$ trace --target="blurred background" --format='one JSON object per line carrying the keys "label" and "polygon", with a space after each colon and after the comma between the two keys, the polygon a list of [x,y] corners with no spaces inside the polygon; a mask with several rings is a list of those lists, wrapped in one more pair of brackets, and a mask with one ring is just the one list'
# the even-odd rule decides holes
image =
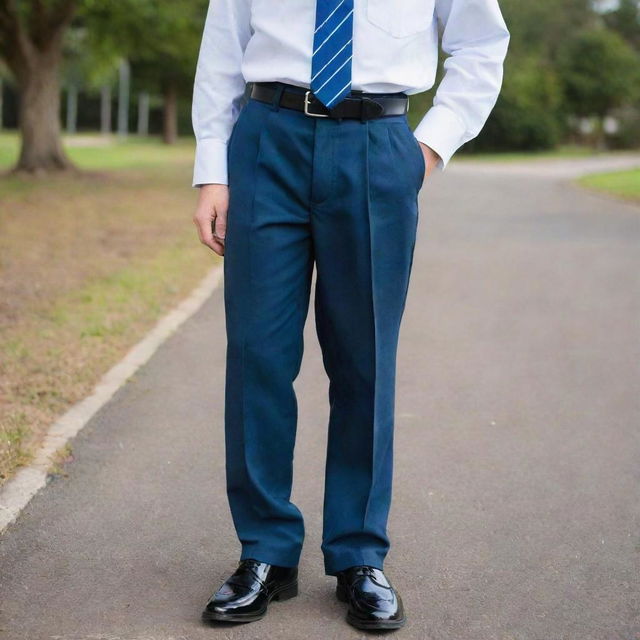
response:
{"label": "blurred background", "polygon": [[[458,152],[446,171],[432,174],[420,192],[418,237],[399,349],[395,430],[396,457],[389,571],[410,609],[404,637],[419,640],[640,640],[640,526],[638,504],[640,381],[640,5],[639,0],[499,0],[512,36],[501,96],[482,134]],[[19,518],[0,536],[0,635],[7,640],[57,638],[211,638],[212,630],[198,623],[201,605],[238,556],[224,488],[223,421],[225,358],[224,308],[220,286],[90,420],[79,434],[38,466],[34,457],[50,426],[83,398],[95,409],[94,387],[105,375],[207,276],[219,274],[220,259],[200,243],[192,219],[197,191],[191,188],[194,145],[190,119],[191,93],[207,0],[0,0],[0,486],[0,526],[30,499]],[[321,566],[322,484],[329,405],[311,309],[305,330],[305,357],[296,383],[299,408],[294,495],[307,524],[301,595],[259,623],[261,638],[352,638]],[[410,124],[414,127],[434,99],[433,90],[411,98]],[[224,638],[248,638],[243,627],[224,631]],[[46,477],[47,487],[34,496],[34,479]],[[45,443],[62,442],[56,431]],[[78,411],[65,424],[78,425]]]}
{"label": "blurred background", "polygon": [[[87,394],[101,374],[200,280],[215,258],[198,243],[190,219],[195,196],[190,186],[193,151],[190,111],[193,77],[207,4],[207,0],[32,0],[0,0],[0,215],[0,409],[0,482],[28,459],[44,430],[63,410]],[[502,94],[482,134],[457,154],[455,162],[503,160],[587,156],[613,151],[623,154],[640,147],[640,4],[635,0],[535,0],[501,0],[501,6],[512,35]],[[629,170],[588,177],[589,185],[632,199],[640,199],[640,171]],[[414,126],[431,104],[433,91],[412,98],[410,119]]]}

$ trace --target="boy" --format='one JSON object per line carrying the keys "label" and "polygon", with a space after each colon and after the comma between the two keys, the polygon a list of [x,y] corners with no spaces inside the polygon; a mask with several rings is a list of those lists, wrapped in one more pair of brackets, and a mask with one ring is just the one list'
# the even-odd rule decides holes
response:
{"label": "boy", "polygon": [[[205,620],[250,621],[264,617],[271,599],[285,599],[297,595],[297,567],[304,537],[303,516],[290,500],[297,408],[293,382],[299,371],[303,349],[302,334],[308,308],[312,270],[316,268],[315,305],[316,327],[329,380],[330,422],[326,464],[322,547],[325,574],[337,577],[336,596],[348,605],[347,621],[360,629],[396,629],[406,620],[401,597],[382,571],[390,543],[385,529],[391,499],[396,349],[409,281],[418,219],[418,192],[435,166],[444,169],[456,149],[479,133],[498,97],[509,35],[496,0],[211,0],[197,68],[193,104],[193,121],[197,144],[193,184],[201,188],[194,221],[201,241],[224,258],[224,295],[227,335],[225,409],[227,496],[242,550],[238,567],[206,604]],[[439,28],[447,61],[433,104],[413,132],[407,123],[408,95],[430,89],[437,69]],[[249,98],[244,100],[246,82],[252,83]]]}

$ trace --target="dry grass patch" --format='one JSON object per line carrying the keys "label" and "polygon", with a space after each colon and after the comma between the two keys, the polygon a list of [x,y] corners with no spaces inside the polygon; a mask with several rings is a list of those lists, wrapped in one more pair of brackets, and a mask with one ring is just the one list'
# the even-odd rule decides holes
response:
{"label": "dry grass patch", "polygon": [[[97,169],[100,152],[109,171],[36,180],[14,176],[0,180],[0,481],[11,476],[19,465],[26,463],[48,427],[67,407],[88,395],[101,375],[153,326],[160,316],[182,299],[205,274],[217,258],[199,243],[191,218],[196,195],[190,186],[192,151],[190,144],[168,149],[147,143],[138,146],[127,144],[106,150],[76,149],[80,162]],[[140,167],[130,168],[132,154]],[[118,157],[127,168],[118,170]]]}

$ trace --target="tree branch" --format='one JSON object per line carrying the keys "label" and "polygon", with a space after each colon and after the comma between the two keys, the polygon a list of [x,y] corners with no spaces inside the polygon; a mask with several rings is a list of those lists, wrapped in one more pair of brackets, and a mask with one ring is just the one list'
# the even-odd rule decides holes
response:
{"label": "tree branch", "polygon": [[29,31],[35,44],[38,45],[46,38],[46,33],[47,11],[43,4],[42,0],[32,0],[32,5],[29,14]]}
{"label": "tree branch", "polygon": [[61,0],[51,3],[46,3],[41,0],[32,0],[29,18],[29,33],[34,44],[41,52],[58,45],[62,35],[74,16],[77,6],[76,0]]}
{"label": "tree branch", "polygon": [[33,44],[30,40],[26,31],[20,19],[15,0],[0,0],[0,51],[7,62],[12,71],[17,74],[25,65],[28,65],[33,53]]}
{"label": "tree branch", "polygon": [[60,0],[57,5],[57,9],[52,9],[47,21],[49,29],[49,33],[54,36],[65,29],[71,22],[77,10],[77,0]]}
{"label": "tree branch", "polygon": [[15,29],[18,22],[18,19],[15,4],[13,0],[0,0],[0,32],[6,37],[10,29]]}

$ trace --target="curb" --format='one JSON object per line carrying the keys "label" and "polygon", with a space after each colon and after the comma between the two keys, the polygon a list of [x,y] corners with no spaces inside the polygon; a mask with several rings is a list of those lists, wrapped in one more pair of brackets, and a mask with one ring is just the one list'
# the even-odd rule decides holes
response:
{"label": "curb", "polygon": [[28,466],[22,468],[0,491],[0,534],[15,520],[30,501],[47,483],[49,468],[52,462],[52,456],[81,430],[139,368],[144,365],[165,341],[187,320],[196,313],[221,283],[223,274],[223,265],[216,265],[190,294],[170,312],[158,321],[155,327],[101,378],[90,395],[73,406],[50,427],[32,461]]}

